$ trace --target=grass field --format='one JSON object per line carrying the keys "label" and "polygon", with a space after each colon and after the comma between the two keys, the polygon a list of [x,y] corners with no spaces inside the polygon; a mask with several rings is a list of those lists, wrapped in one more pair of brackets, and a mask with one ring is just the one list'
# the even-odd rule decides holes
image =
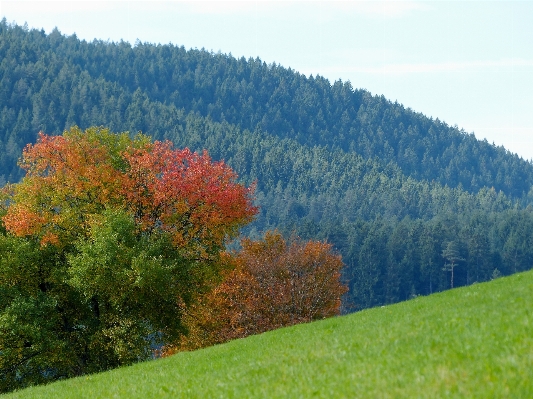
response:
{"label": "grass field", "polygon": [[313,323],[282,329],[194,352],[181,353],[169,358],[149,362],[100,374],[69,380],[8,394],[6,398],[250,398],[438,398],[442,397],[489,398],[533,398],[533,272],[527,272],[485,283],[418,298],[407,302]]}

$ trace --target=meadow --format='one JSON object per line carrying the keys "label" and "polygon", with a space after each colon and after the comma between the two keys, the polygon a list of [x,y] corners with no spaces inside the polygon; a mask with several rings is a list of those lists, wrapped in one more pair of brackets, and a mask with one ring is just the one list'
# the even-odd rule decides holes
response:
{"label": "meadow", "polygon": [[414,299],[393,305],[365,310],[354,314],[281,329],[193,352],[183,352],[173,356],[107,372],[58,382],[45,386],[34,387],[5,395],[5,398],[251,398],[344,398],[433,398],[437,397],[500,398],[510,397],[519,398],[533,397],[533,272],[527,272],[487,282]]}

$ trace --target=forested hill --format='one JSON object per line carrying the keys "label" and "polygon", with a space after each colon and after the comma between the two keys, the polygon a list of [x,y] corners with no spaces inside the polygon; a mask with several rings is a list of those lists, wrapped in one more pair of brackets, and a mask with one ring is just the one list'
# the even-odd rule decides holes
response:
{"label": "forested hill", "polygon": [[113,129],[152,132],[143,115],[134,115],[130,108],[145,102],[157,102],[210,117],[213,121],[230,123],[252,131],[258,129],[281,138],[291,138],[306,146],[319,145],[348,152],[354,151],[366,158],[379,157],[384,164],[393,163],[406,175],[476,192],[483,186],[492,187],[514,197],[522,197],[533,185],[533,165],[500,147],[493,146],[440,121],[430,119],[403,106],[372,95],[364,90],[354,90],[349,82],[338,81],[333,84],[321,77],[307,77],[295,71],[274,64],[268,65],[258,59],[236,59],[231,56],[169,45],[136,44],[80,41],[76,36],[64,37],[56,30],[49,34],[8,24],[4,19],[0,24],[0,137],[3,157],[0,161],[0,173],[6,180],[17,180],[21,175],[14,165],[21,148],[26,142],[34,140],[37,130],[58,134],[73,124],[83,127],[105,123]]}
{"label": "forested hill", "polygon": [[[340,81],[331,85],[327,79],[308,77],[286,68],[261,62],[168,45],[135,44],[79,41],[75,36],[65,37],[56,30],[50,34],[9,24],[0,21],[0,184],[23,177],[16,163],[25,144],[35,141],[38,131],[56,135],[71,127],[107,126],[113,131],[144,132],[158,140],[169,139],[179,146],[197,150],[207,149],[214,159],[224,159],[247,183],[257,181],[257,202],[262,211],[245,233],[252,235],[274,228],[306,238],[328,239],[342,255],[345,263],[344,276],[351,290],[344,300],[345,310],[358,309],[397,301],[524,270],[533,266],[533,206],[533,164],[437,120],[431,119]],[[449,268],[452,257],[455,270]]]}

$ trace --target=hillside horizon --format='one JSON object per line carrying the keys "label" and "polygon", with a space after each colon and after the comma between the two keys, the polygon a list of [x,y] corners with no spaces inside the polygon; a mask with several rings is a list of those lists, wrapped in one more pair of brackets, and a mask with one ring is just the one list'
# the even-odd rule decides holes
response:
{"label": "hillside horizon", "polygon": [[197,151],[208,150],[214,160],[225,160],[247,184],[257,180],[256,203],[262,209],[256,220],[244,232],[253,238],[274,227],[289,235],[294,233],[306,239],[322,239],[333,243],[346,264],[344,279],[351,289],[344,302],[346,312],[386,304],[450,288],[452,283],[443,252],[452,241],[464,260],[456,270],[455,287],[489,280],[494,273],[510,274],[531,268],[533,261],[533,164],[457,128],[360,89],[354,89],[350,82],[331,82],[321,77],[308,77],[280,65],[199,50],[187,50],[182,46],[100,41],[85,42],[70,36],[8,24],[5,19],[0,22],[0,183],[17,182],[23,175],[16,163],[25,145],[34,142],[38,131],[56,135],[71,127],[105,126],[116,132],[143,132],[158,140],[171,140],[175,145]]}
{"label": "hillside horizon", "polygon": [[[406,175],[456,187],[460,184],[464,189],[474,192],[485,186],[504,191],[508,195],[518,197],[527,192],[533,181],[533,165],[501,147],[494,146],[438,119],[433,120],[380,96],[373,96],[365,90],[353,88],[351,83],[338,80],[332,84],[323,77],[306,77],[291,69],[275,64],[268,65],[259,59],[237,59],[228,55],[170,45],[155,45],[138,42],[135,46],[125,42],[81,41],[74,36],[65,37],[57,29],[47,35],[41,30],[28,30],[20,26],[7,24],[5,17],[1,24],[3,67],[1,98],[4,142],[10,129],[19,152],[27,142],[33,142],[39,129],[48,134],[60,134],[74,124],[84,128],[94,125],[105,125],[116,131],[142,131],[157,138],[164,133],[158,126],[151,126],[126,114],[127,108],[146,97],[148,101],[199,114],[216,122],[226,122],[251,131],[258,129],[281,138],[292,138],[304,145],[323,145],[329,148],[356,152],[364,157],[379,157],[384,163],[396,163]],[[0,162],[0,171],[8,181],[21,177],[20,171],[6,174],[6,167],[16,161],[14,154],[8,164]],[[455,155],[456,150],[470,155],[470,160],[466,161]],[[88,99],[75,89],[85,88]],[[72,87],[74,91],[65,96],[67,87]],[[54,96],[53,91],[65,93],[61,96]],[[116,110],[124,121],[117,120]],[[52,86],[43,85],[47,78]],[[48,73],[40,70],[46,66]]]}

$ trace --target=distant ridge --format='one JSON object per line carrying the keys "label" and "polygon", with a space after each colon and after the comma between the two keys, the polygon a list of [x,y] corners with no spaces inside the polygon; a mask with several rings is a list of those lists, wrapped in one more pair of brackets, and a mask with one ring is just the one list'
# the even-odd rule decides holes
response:
{"label": "distant ridge", "polygon": [[114,131],[144,132],[158,140],[169,139],[179,146],[199,150],[207,149],[214,159],[224,159],[248,183],[257,182],[257,203],[262,209],[257,219],[244,233],[254,237],[266,230],[276,228],[289,235],[329,240],[342,255],[345,263],[344,278],[351,290],[344,300],[344,312],[392,303],[450,288],[451,281],[442,252],[452,240],[465,260],[455,269],[454,287],[490,280],[497,273],[506,275],[530,269],[533,264],[533,164],[504,149],[476,139],[473,135],[354,87],[348,82],[331,82],[321,77],[306,77],[291,69],[253,59],[236,59],[227,55],[169,45],[138,44],[80,41],[75,35],[67,37],[55,29],[51,34],[6,23],[5,19],[0,22],[0,185],[22,179],[22,172],[16,163],[25,145],[35,141],[38,130],[57,135],[74,124],[82,128],[103,125]]}
{"label": "distant ridge", "polygon": [[73,123],[83,128],[93,125],[105,125],[115,130],[143,131],[158,138],[163,132],[163,126],[147,125],[144,116],[134,112],[138,102],[159,103],[199,114],[216,122],[227,122],[252,131],[258,129],[281,138],[292,138],[307,146],[321,145],[331,149],[356,152],[366,158],[378,157],[386,164],[390,162],[397,164],[406,175],[476,192],[483,186],[492,187],[516,198],[528,193],[533,181],[533,165],[500,147],[495,147],[438,120],[432,120],[401,105],[361,90],[354,90],[349,82],[338,81],[333,84],[321,77],[306,77],[294,71],[275,64],[268,65],[259,59],[236,59],[231,56],[169,45],[138,44],[81,41],[75,36],[65,37],[56,29],[48,35],[43,32],[8,24],[5,19],[0,24],[0,70],[1,140],[9,155],[0,161],[0,173],[7,180],[19,179],[21,175],[14,166],[22,145],[35,139],[38,130],[59,134]]}

